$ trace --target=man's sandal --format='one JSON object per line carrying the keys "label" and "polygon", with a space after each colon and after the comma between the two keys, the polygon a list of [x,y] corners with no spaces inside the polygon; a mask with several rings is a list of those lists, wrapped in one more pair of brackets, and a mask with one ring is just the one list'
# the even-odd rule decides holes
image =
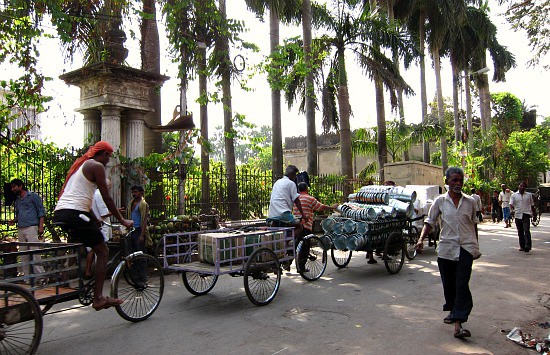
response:
{"label": "man's sandal", "polygon": [[462,328],[461,328],[457,331],[455,331],[454,336],[456,338],[462,338],[471,337],[471,334],[469,330]]}
{"label": "man's sandal", "polygon": [[124,301],[122,300],[108,297],[104,297],[100,300],[96,304],[95,301],[92,307],[97,311],[109,308],[113,306],[117,306],[121,305]]}

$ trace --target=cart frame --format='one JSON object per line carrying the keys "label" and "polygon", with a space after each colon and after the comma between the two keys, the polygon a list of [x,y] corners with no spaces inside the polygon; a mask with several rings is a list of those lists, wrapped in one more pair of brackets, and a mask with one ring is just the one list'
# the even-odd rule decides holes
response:
{"label": "cart frame", "polygon": [[[197,296],[204,295],[211,291],[220,275],[244,276],[244,286],[247,296],[251,302],[257,305],[267,305],[273,300],[279,288],[282,271],[281,264],[290,262],[295,259],[294,239],[294,227],[247,227],[243,229],[226,229],[165,234],[161,241],[163,248],[161,260],[165,271],[181,273],[183,282],[188,291]],[[297,263],[298,272],[307,280],[317,280],[323,272],[326,266],[326,250],[322,249],[319,238],[312,235],[301,239],[298,245],[298,256],[306,242],[308,247],[308,258],[301,263]],[[209,263],[199,260],[199,234],[220,234],[225,232],[227,235],[213,238],[212,251],[212,261]],[[252,241],[247,241],[247,235]]]}

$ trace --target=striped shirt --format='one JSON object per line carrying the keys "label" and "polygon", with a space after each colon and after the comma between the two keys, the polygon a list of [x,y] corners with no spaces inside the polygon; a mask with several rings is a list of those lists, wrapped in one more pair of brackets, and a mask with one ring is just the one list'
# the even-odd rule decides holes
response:
{"label": "striped shirt", "polygon": [[[299,198],[301,203],[304,214],[307,218],[307,221],[302,219],[302,224],[305,229],[312,231],[313,220],[314,216],[314,211],[320,211],[324,208],[328,208],[330,207],[321,203],[312,196],[308,194],[304,191],[305,192],[300,192]],[[293,212],[295,216],[301,216],[299,211],[295,206]]]}

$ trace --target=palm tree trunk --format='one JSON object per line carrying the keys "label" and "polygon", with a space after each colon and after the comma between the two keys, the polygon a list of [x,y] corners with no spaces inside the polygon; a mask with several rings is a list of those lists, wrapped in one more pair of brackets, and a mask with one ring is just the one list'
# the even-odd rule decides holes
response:
{"label": "palm tree trunk", "polygon": [[472,154],[474,149],[473,142],[473,128],[472,111],[471,96],[470,87],[471,81],[470,83],[470,78],[467,72],[465,70],[464,83],[465,89],[466,111],[467,128],[468,134],[468,148],[469,154]]}
{"label": "palm tree trunk", "polygon": [[446,127],[444,113],[444,105],[442,89],[441,78],[441,72],[439,52],[438,48],[435,48],[432,52],[432,57],[433,57],[435,73],[436,81],[437,96],[438,110],[438,116],[440,125],[442,129],[443,134],[441,137],[441,164],[444,171],[448,168],[447,146],[446,135]]}
{"label": "palm tree trunk", "polygon": [[349,94],[347,84],[347,77],[345,65],[344,49],[339,49],[338,54],[339,66],[340,70],[339,75],[338,102],[340,121],[340,139],[341,161],[341,174],[346,177],[346,182],[344,184],[344,196],[348,196],[352,192],[351,183],[350,183],[353,178],[353,168],[352,157],[351,140],[350,117],[351,112],[349,100]]}
{"label": "palm tree trunk", "polygon": [[202,98],[200,106],[201,147],[201,186],[202,184],[201,193],[201,212],[205,214],[209,214],[211,209],[210,199],[209,162],[209,153],[207,145],[209,133],[208,132],[208,121],[207,90],[207,77],[205,73],[206,67],[206,48],[202,49],[199,49],[198,68],[199,78],[199,89],[200,97]]}
{"label": "palm tree trunk", "polygon": [[[421,13],[419,21],[419,48],[421,56],[420,61],[420,78],[421,104],[422,122],[426,123],[428,119],[428,110],[427,95],[426,80],[425,53],[425,14]],[[430,163],[430,148],[428,140],[424,139],[423,144],[423,162]]]}
{"label": "palm tree trunk", "polygon": [[[400,124],[404,125],[406,123],[405,120],[404,106],[403,97],[403,91],[400,87],[397,91],[398,108],[399,118]],[[395,19],[394,8],[394,1],[389,0],[386,2],[386,6],[388,13],[388,17],[391,22]],[[395,64],[398,74],[400,69],[399,55],[396,51],[393,55],[393,61]],[[409,158],[409,150],[406,148],[403,152],[403,160],[408,162]]]}
{"label": "palm tree trunk", "polygon": [[[460,138],[461,124],[459,116],[459,104],[458,89],[460,81],[460,72],[456,65],[452,64],[453,89],[453,112],[454,126],[455,144],[456,147],[459,141],[460,143]],[[453,63],[452,59],[450,63]]]}
{"label": "palm tree trunk", "polygon": [[[313,72],[309,71],[305,79],[306,91],[305,103],[307,134],[307,170],[310,175],[318,175],[317,139],[315,117],[314,84],[314,79]],[[305,56],[305,63],[307,68],[311,68],[311,56],[312,32],[311,21],[312,23],[311,6],[311,0],[303,0],[302,5],[302,15],[303,45]]]}
{"label": "palm tree trunk", "polygon": [[[271,95],[272,107],[272,175],[274,180],[282,177],[283,167],[282,129],[281,126],[281,97],[280,90],[272,89]],[[275,52],[279,43],[279,18],[276,10],[270,10],[270,47],[271,53]]]}
{"label": "palm tree trunk", "polygon": [[[222,74],[222,98],[224,117],[224,128],[225,136],[224,140],[225,146],[225,162],[228,179],[227,183],[228,189],[228,214],[231,220],[238,220],[242,219],[238,197],[238,190],[236,174],[236,163],[234,141],[233,136],[234,136],[232,120],[231,76],[231,62],[229,52],[229,44],[227,36],[218,36],[221,41],[221,50],[223,53],[223,61],[227,64],[223,65]],[[226,20],[226,0],[219,0],[220,13],[224,20]]]}
{"label": "palm tree trunk", "polygon": [[[141,56],[142,70],[160,75],[160,46],[158,29],[156,19],[156,0],[143,0],[143,12],[149,15],[142,19],[141,30]],[[154,108],[154,112],[148,112],[144,117],[145,121],[152,126],[157,126],[162,124],[161,115],[161,96],[155,88],[150,88],[148,94],[151,107]],[[144,135],[144,154],[147,155],[153,152],[162,153],[162,134],[145,128]],[[153,184],[153,189],[148,200],[150,204],[159,207],[163,205],[162,177],[155,171],[149,176]]]}
{"label": "palm tree trunk", "polygon": [[385,109],[384,99],[383,84],[378,75],[374,75],[375,87],[376,106],[377,116],[377,130],[378,158],[379,170],[380,182],[385,182],[384,170],[384,166],[387,162],[387,137],[386,132]]}

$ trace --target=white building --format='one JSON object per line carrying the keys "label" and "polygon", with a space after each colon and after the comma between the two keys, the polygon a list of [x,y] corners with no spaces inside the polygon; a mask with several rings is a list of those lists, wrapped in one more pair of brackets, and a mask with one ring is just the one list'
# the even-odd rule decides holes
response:
{"label": "white building", "polygon": [[[41,121],[40,113],[37,113],[35,108],[29,108],[13,107],[11,111],[11,115],[17,117],[7,125],[8,131],[7,133],[11,136],[13,131],[19,130],[23,128],[27,130],[26,136],[31,140],[41,140],[42,137],[40,129]],[[5,103],[5,91],[0,89],[0,99],[2,103]]]}

